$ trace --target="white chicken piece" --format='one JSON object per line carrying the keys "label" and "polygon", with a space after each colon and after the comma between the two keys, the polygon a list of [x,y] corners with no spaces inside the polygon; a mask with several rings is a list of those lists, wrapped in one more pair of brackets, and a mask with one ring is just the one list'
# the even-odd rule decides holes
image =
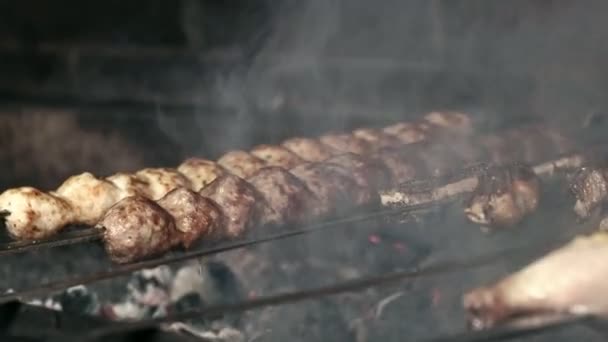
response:
{"label": "white chicken piece", "polygon": [[553,251],[519,271],[501,280],[496,284],[475,289],[466,294],[463,299],[464,308],[468,311],[472,329],[486,329],[507,321],[512,318],[533,318],[543,314],[595,315],[599,317],[608,317],[608,300],[605,295],[608,291],[608,232],[598,232],[591,235],[578,237],[564,246]]}
{"label": "white chicken piece", "polygon": [[120,172],[106,178],[106,180],[114,184],[117,188],[121,190],[119,201],[127,197],[136,196],[142,196],[149,197],[148,192],[149,184],[143,180],[138,178],[134,175]]}
{"label": "white chicken piece", "polygon": [[106,180],[96,178],[93,174],[86,172],[79,175],[73,176],[67,179],[55,192],[55,194],[69,202],[75,211],[75,219],[80,223],[94,225],[105,212],[112,206],[121,199],[121,190],[112,183]]}
{"label": "white chicken piece", "polygon": [[74,221],[76,213],[68,202],[59,197],[41,191],[31,187],[21,187],[7,190],[0,195],[0,206],[1,210],[8,212],[5,221],[7,230],[12,236],[22,240],[33,240],[45,238],[56,234],[61,228]]}
{"label": "white chicken piece", "polygon": [[225,169],[217,163],[209,160],[198,158],[189,158],[179,165],[177,171],[181,173],[188,178],[192,186],[192,191],[198,191],[213,181],[218,177],[227,173],[227,170]]}
{"label": "white chicken piece", "polygon": [[135,173],[135,176],[148,184],[148,189],[147,194],[149,198],[155,201],[161,198],[171,191],[179,187],[183,187],[191,190],[192,187],[188,179],[182,174],[175,169],[165,168],[146,168]]}
{"label": "white chicken piece", "polygon": [[474,128],[473,123],[469,115],[460,112],[452,111],[435,111],[429,113],[424,116],[424,120],[425,120],[433,126],[447,129],[451,132],[456,133],[467,134],[471,134]]}

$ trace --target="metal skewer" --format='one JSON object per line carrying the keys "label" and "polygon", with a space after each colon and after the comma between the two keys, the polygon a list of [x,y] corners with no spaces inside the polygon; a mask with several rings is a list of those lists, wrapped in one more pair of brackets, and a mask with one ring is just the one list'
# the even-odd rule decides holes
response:
{"label": "metal skewer", "polygon": [[[110,269],[92,274],[65,279],[58,281],[39,285],[29,289],[20,290],[15,292],[0,295],[0,304],[15,300],[48,294],[78,285],[84,285],[98,281],[108,279],[127,274],[143,269],[156,267],[161,265],[170,264],[213,255],[228,251],[234,250],[260,244],[325,230],[332,228],[344,227],[344,223],[360,222],[398,213],[404,213],[403,209],[399,210],[389,209],[316,224],[300,229],[259,238],[255,238],[223,245],[201,250],[186,252],[182,254],[158,258],[127,264],[115,266]],[[429,205],[421,205],[404,210],[411,212],[418,210],[427,209]]]}
{"label": "metal skewer", "polygon": [[[416,189],[422,182],[432,184],[442,183],[437,177],[425,180],[418,180],[405,184],[397,190],[387,191],[403,197],[408,197],[408,205],[400,204],[398,211],[409,212],[428,208],[434,205],[438,205],[455,197],[469,193],[475,189],[478,183],[478,176],[473,171],[471,176],[458,179],[421,192]],[[103,231],[90,227],[82,230],[71,232],[53,239],[38,241],[16,241],[0,244],[0,256],[22,253],[40,249],[71,245],[103,239]],[[535,165],[532,170],[541,177],[549,177],[561,170],[578,168],[585,164],[589,157],[582,153],[574,153]],[[337,224],[338,220],[334,222],[326,222],[330,225]],[[371,215],[376,215],[372,211]]]}
{"label": "metal skewer", "polygon": [[562,236],[550,242],[532,243],[495,252],[462,259],[437,262],[425,268],[394,272],[373,276],[365,277],[326,286],[257,298],[236,303],[212,306],[201,310],[193,310],[161,318],[135,322],[121,323],[111,326],[92,330],[85,336],[79,336],[81,341],[88,341],[107,336],[132,331],[157,327],[163,324],[177,322],[195,318],[216,317],[224,314],[247,311],[259,308],[297,302],[310,299],[349,292],[354,292],[377,286],[384,286],[404,280],[441,275],[482,267],[510,256],[520,255],[531,250],[537,251],[539,248],[548,249],[569,240],[571,236],[566,238]]}

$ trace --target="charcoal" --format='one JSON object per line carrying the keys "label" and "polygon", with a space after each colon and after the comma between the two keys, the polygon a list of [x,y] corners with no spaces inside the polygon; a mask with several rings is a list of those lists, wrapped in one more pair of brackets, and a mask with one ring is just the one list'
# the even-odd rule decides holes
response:
{"label": "charcoal", "polygon": [[205,303],[197,293],[190,293],[183,296],[173,303],[171,307],[173,312],[178,313],[186,312],[191,310],[202,309],[205,307]]}
{"label": "charcoal", "polygon": [[99,299],[95,293],[91,292],[84,286],[75,286],[64,291],[60,294],[54,297],[54,299],[61,307],[62,311],[73,314],[77,314],[96,315],[100,307]]}

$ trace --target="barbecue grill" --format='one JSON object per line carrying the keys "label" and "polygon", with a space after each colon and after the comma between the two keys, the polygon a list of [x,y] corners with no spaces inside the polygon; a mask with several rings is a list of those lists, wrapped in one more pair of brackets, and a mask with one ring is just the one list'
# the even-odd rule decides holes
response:
{"label": "barbecue grill", "polygon": [[[104,24],[109,16],[126,23],[135,16],[138,21],[115,30],[76,23],[73,13],[85,13],[74,3],[64,1],[26,19],[19,4],[8,5],[5,14],[17,18],[0,30],[0,53],[2,113],[3,170],[0,174],[1,189],[27,185],[53,190],[67,177],[87,170],[105,176],[119,171],[130,172],[146,167],[174,167],[190,156],[201,156],[215,161],[226,151],[278,143],[293,136],[319,136],[331,132],[348,132],[360,127],[379,128],[402,121],[413,122],[429,111],[447,109],[465,112],[474,120],[478,135],[496,134],[531,124],[549,124],[575,139],[584,152],[604,152],[601,85],[601,50],[590,49],[596,38],[557,31],[561,23],[573,24],[569,16],[599,14],[603,5],[559,7],[555,1],[516,5],[389,1],[373,9],[363,1],[293,2],[220,5],[212,1],[182,1],[170,7],[151,0],[134,6],[108,3],[89,16]],[[269,229],[258,228],[254,234],[235,241],[205,242],[140,261],[117,265],[108,258],[95,228],[71,225],[58,235],[38,241],[16,241],[4,233],[0,240],[0,290],[0,336],[3,341],[92,340],[216,341],[343,340],[540,341],[579,339],[602,341],[606,337],[583,317],[479,332],[467,331],[461,296],[472,288],[510,273],[577,235],[595,230],[597,219],[581,221],[572,213],[572,197],[562,180],[543,181],[540,208],[514,227],[485,233],[463,215],[463,197],[448,201],[431,200],[391,208],[379,207],[354,210],[308,224],[289,224]],[[541,173],[556,174],[556,163],[582,165],[587,155],[579,149],[567,155],[549,155],[535,164]],[[561,39],[578,47],[594,67],[582,67],[574,54],[552,41]],[[54,23],[61,19],[80,25],[82,36],[70,35]],[[513,46],[531,50],[527,59],[504,52]],[[559,79],[551,70],[572,70]],[[577,93],[562,84],[577,82]],[[240,33],[226,36],[228,28]],[[451,165],[457,171],[466,165]]]}

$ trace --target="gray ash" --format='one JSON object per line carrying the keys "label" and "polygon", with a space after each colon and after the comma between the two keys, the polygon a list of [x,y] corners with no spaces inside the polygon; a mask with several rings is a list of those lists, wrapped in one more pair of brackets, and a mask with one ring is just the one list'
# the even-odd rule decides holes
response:
{"label": "gray ash", "polygon": [[[172,270],[168,265],[136,272],[130,276],[123,290],[124,294],[120,300],[114,301],[103,300],[91,289],[82,285],[72,287],[50,297],[30,300],[26,304],[44,307],[53,310],[81,316],[95,316],[106,320],[123,321],[161,318],[171,314],[181,313],[195,309],[201,309],[210,303],[234,302],[241,299],[239,279],[227,266],[217,261],[206,263],[195,263]],[[195,319],[170,325],[165,328],[174,331],[202,336],[214,336],[227,329],[238,331],[233,328],[238,322],[238,316],[224,320],[222,316],[214,319]]]}
{"label": "gray ash", "polygon": [[53,301],[57,303],[61,308],[62,311],[73,314],[98,315],[101,307],[101,304],[96,294],[84,286],[81,285],[69,288],[60,294],[53,297]]}

